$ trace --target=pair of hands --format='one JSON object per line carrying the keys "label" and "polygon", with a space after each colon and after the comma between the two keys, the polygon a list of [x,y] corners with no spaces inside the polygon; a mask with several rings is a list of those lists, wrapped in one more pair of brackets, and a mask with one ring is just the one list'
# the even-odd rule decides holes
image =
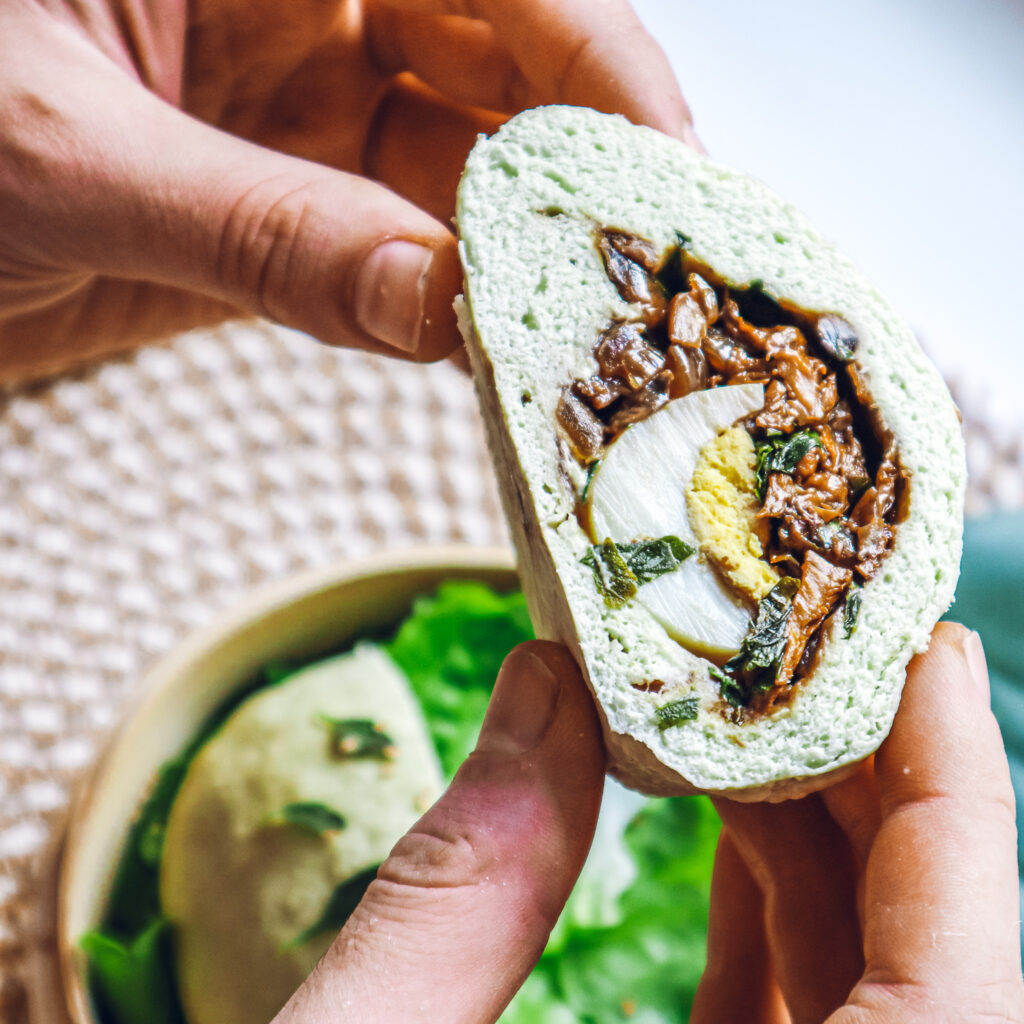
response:
{"label": "pair of hands", "polygon": [[[935,630],[929,650],[912,662],[902,703],[889,738],[853,775],[819,794],[776,805],[715,801],[723,822],[712,883],[707,967],[691,1015],[692,1024],[967,1024],[1024,1022],[1013,792],[997,725],[990,711],[987,673],[978,635],[944,623]],[[601,735],[592,701],[570,656],[558,645],[536,641],[513,651],[501,671],[477,746],[444,796],[397,846],[318,968],[275,1020],[275,1024],[336,1024],[340,1022],[442,1021],[457,1024],[495,1020],[532,968],[583,863],[595,824],[604,769]]]}
{"label": "pair of hands", "polygon": [[457,179],[474,137],[524,107],[559,101],[614,111],[692,141],[688,111],[665,57],[623,0],[11,0],[0,6],[0,378],[38,375],[178,331],[244,315],[267,316],[327,342],[430,361],[449,354],[460,344],[451,304],[462,283],[451,221]]}
{"label": "pair of hands", "polygon": [[[457,175],[476,134],[523,107],[561,101],[615,111],[695,143],[687,109],[664,56],[623,0],[31,0],[12,0],[0,7],[0,376],[34,376],[177,331],[242,315],[267,315],[329,343],[428,360],[446,356],[459,344],[450,305],[461,279],[450,218]],[[694,1007],[694,1021],[843,1022],[1022,1021],[1013,799],[977,638],[953,627],[940,627],[928,653],[914,662],[897,725],[875,759],[826,793],[778,806],[719,803],[724,828],[713,879],[708,968]],[[532,967],[582,864],[596,819],[605,762],[595,712],[571,658],[554,645],[533,644],[514,652],[504,667],[476,750],[445,796],[398,846],[318,970],[282,1012],[278,1024],[411,1020],[477,1021],[495,1018]]]}

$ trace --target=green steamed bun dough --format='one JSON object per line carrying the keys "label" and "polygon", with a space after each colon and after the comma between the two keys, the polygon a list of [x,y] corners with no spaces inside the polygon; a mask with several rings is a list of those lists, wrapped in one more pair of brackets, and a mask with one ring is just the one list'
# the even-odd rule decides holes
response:
{"label": "green steamed bun dough", "polygon": [[[349,877],[379,862],[442,790],[440,769],[420,711],[401,672],[381,650],[369,645],[303,670],[245,702],[194,759],[172,810],[167,829],[160,879],[161,901],[173,925],[179,986],[189,1024],[263,1024],[271,1019],[313,968],[335,936],[329,931],[295,947],[295,938],[319,919],[334,888]],[[394,742],[394,759],[337,757],[323,717],[373,719]],[[322,835],[273,820],[287,804],[318,801],[343,815],[346,827]]]}

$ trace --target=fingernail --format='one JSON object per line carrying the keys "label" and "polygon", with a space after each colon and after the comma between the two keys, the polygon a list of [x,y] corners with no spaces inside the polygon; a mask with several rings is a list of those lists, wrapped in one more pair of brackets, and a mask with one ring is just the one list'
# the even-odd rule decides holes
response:
{"label": "fingernail", "polygon": [[707,150],[697,134],[693,125],[689,120],[684,120],[681,132],[682,140],[693,149],[702,154],[707,155]]}
{"label": "fingernail", "polygon": [[972,631],[967,634],[963,642],[963,652],[971,678],[971,682],[978,691],[988,696],[989,692],[989,683],[986,659],[981,639],[977,632]]}
{"label": "fingernail", "polygon": [[377,340],[405,352],[414,353],[418,346],[424,310],[427,276],[433,257],[433,250],[414,242],[399,239],[382,242],[365,257],[356,278],[355,313],[358,326]]}
{"label": "fingernail", "polygon": [[512,654],[500,674],[486,714],[477,747],[481,751],[498,751],[513,754],[523,753],[537,746],[543,738],[555,714],[560,682],[544,661],[530,652],[525,651]]}

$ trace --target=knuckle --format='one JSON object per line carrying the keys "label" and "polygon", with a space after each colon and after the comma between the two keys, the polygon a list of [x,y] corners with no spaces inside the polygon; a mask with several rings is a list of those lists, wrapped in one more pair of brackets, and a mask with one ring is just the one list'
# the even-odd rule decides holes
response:
{"label": "knuckle", "polygon": [[308,279],[304,271],[309,258],[306,245],[311,212],[314,204],[313,188],[309,182],[275,178],[263,181],[247,189],[230,204],[216,240],[214,272],[228,293],[258,314],[274,319],[282,319],[289,300],[298,285]]}
{"label": "knuckle", "polygon": [[447,832],[431,831],[418,827],[407,834],[398,842],[381,868],[378,877],[382,880],[415,889],[435,889],[465,887],[479,884],[487,875],[489,858],[483,854],[474,841],[471,830],[464,828]]}
{"label": "knuckle", "polygon": [[586,35],[581,37],[568,53],[564,62],[557,75],[554,86],[554,92],[556,96],[568,99],[573,97],[577,91],[577,84],[586,79],[585,73],[587,60],[591,58],[597,44],[593,36]]}
{"label": "knuckle", "polygon": [[922,982],[907,978],[883,978],[876,971],[873,976],[866,977],[855,987],[846,1006],[829,1018],[828,1024],[880,1024],[891,1021],[899,1021],[908,1024],[1024,1024],[1024,987],[1019,979],[998,979],[978,984],[958,984],[954,976],[939,984]]}
{"label": "knuckle", "polygon": [[496,91],[497,99],[496,109],[500,111],[517,112],[534,105],[535,94],[533,86],[510,55],[499,58],[495,74],[498,84]]}
{"label": "knuckle", "polygon": [[485,821],[462,820],[456,827],[447,830],[424,828],[424,821],[401,839],[378,871],[374,900],[383,913],[385,907],[396,913],[423,912],[438,913],[440,907],[461,908],[468,913],[486,906],[489,914],[501,915],[509,904],[515,904],[519,921],[529,921],[546,930],[552,928],[564,902],[565,894],[557,895],[547,885],[540,883],[524,865],[509,863],[507,853],[491,840]]}
{"label": "knuckle", "polygon": [[0,322],[45,310],[58,304],[84,289],[96,278],[90,271],[58,270],[12,253],[0,250]]}
{"label": "knuckle", "polygon": [[580,29],[579,34],[565,51],[563,59],[557,70],[554,84],[557,96],[567,102],[572,102],[575,98],[589,96],[596,83],[608,79],[607,61],[610,47],[617,52],[641,53],[649,57],[652,40],[629,5],[625,3],[613,3],[604,9],[600,25],[594,24]]}

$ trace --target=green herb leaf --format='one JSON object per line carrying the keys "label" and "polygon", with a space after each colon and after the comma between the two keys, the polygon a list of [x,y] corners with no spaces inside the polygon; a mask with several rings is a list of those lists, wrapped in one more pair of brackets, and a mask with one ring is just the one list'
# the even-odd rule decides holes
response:
{"label": "green herb leaf", "polygon": [[284,946],[285,950],[298,948],[324,932],[340,930],[358,905],[367,889],[377,875],[381,864],[376,864],[367,868],[338,885],[333,891],[319,919]]}
{"label": "green herb leaf", "polygon": [[161,917],[156,919],[132,941],[124,941],[106,930],[92,930],[81,937],[80,944],[88,960],[88,973],[93,994],[103,1019],[118,1024],[184,1024],[172,978],[170,964],[169,921]]}
{"label": "green herb leaf", "polygon": [[713,680],[719,683],[722,698],[733,707],[741,707],[745,702],[745,694],[743,688],[738,681],[716,666],[709,664],[708,669],[709,675]]}
{"label": "green herb leaf", "polygon": [[597,470],[603,460],[597,459],[588,467],[586,478],[580,498],[580,504],[586,504],[592,483]]}
{"label": "green herb leaf", "polygon": [[298,666],[286,661],[276,660],[264,664],[261,668],[262,675],[266,686],[273,686],[279,684],[292,675],[297,671]]}
{"label": "green herb leaf", "polygon": [[776,667],[781,661],[786,645],[786,627],[792,608],[792,600],[799,587],[799,580],[793,577],[783,577],[759,603],[757,617],[743,641],[740,652],[726,664],[726,670],[739,668],[745,670],[767,669]]}
{"label": "green herb leaf", "polygon": [[346,819],[342,814],[320,802],[291,802],[265,819],[267,824],[276,825],[281,824],[290,825],[318,836],[343,829],[346,825]]}
{"label": "green herb leaf", "polygon": [[694,548],[676,536],[668,535],[661,538],[616,545],[629,569],[641,585],[679,568],[682,563],[694,553]]}
{"label": "green herb leaf", "polygon": [[658,720],[659,727],[663,729],[697,719],[701,701],[697,696],[673,700],[656,708],[655,713]]}
{"label": "green herb leaf", "polygon": [[756,488],[759,499],[763,502],[766,494],[769,474],[775,472],[791,474],[804,456],[815,447],[821,447],[821,439],[819,434],[812,430],[803,430],[788,436],[769,436],[764,440],[756,442]]}
{"label": "green herb leaf", "polygon": [[724,700],[734,708],[739,708],[745,705],[748,698],[742,686],[735,680],[727,676],[727,682],[722,685],[721,694]]}
{"label": "green herb leaf", "polygon": [[600,544],[592,546],[582,561],[592,568],[597,589],[603,595],[607,607],[620,608],[637,593],[639,581],[631,570],[614,542],[609,538]]}
{"label": "green herb leaf", "polygon": [[852,509],[858,501],[873,483],[872,479],[867,476],[858,476],[849,478],[849,504]]}
{"label": "green herb leaf", "polygon": [[[794,577],[783,577],[759,603],[757,617],[744,638],[739,652],[725,664],[723,672],[713,667],[708,672],[721,683],[723,699],[736,708],[746,704],[752,694],[765,692],[775,685],[777,672],[786,648],[786,627],[792,608],[792,602],[801,582]],[[745,678],[739,679],[735,676],[741,673]],[[724,683],[722,676],[730,681]]]}
{"label": "green herb leaf", "polygon": [[604,596],[609,607],[618,608],[636,594],[637,587],[675,570],[694,553],[694,548],[676,536],[668,535],[664,537],[619,544],[607,539],[600,545],[593,545],[581,561],[593,569],[597,588]]}
{"label": "green herb leaf", "polygon": [[322,714],[319,719],[328,728],[331,753],[335,758],[346,760],[353,759],[366,759],[391,760],[395,755],[395,745],[391,737],[383,731],[380,725],[371,719],[339,719]]}
{"label": "green herb leaf", "polygon": [[843,616],[844,638],[849,639],[856,630],[861,606],[862,594],[860,586],[852,585],[849,590],[846,597]]}
{"label": "green herb leaf", "polygon": [[708,664],[708,674],[711,679],[723,685],[732,681],[731,677],[729,676],[719,668],[712,664]]}
{"label": "green herb leaf", "polygon": [[139,832],[137,839],[138,854],[141,861],[155,870],[159,868],[162,857],[163,847],[166,830],[166,821],[149,820]]}

